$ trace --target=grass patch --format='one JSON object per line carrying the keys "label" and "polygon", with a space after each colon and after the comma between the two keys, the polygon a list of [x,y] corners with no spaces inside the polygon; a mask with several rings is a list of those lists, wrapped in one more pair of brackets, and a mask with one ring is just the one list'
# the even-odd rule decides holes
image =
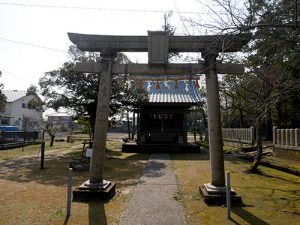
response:
{"label": "grass patch", "polygon": [[197,143],[199,146],[203,146],[204,147],[209,148],[209,144],[208,141],[198,141]]}
{"label": "grass patch", "polygon": [[[251,146],[240,146],[238,147],[230,145],[223,145],[223,150],[225,153],[230,152],[236,152],[243,149],[248,149],[253,147]],[[209,148],[209,144],[208,141],[198,141],[197,144],[206,148]]]}
{"label": "grass patch", "polygon": [[300,171],[300,162],[297,160],[288,159],[275,157],[276,156],[270,156],[272,157],[267,157],[263,158],[263,162],[264,161],[274,164],[280,165],[288,168],[293,169]]}
{"label": "grass patch", "polygon": [[231,146],[227,145],[223,145],[223,150],[225,153],[238,151],[240,148],[238,148]]}
{"label": "grass patch", "polygon": [[60,210],[53,212],[53,214],[52,215],[54,219],[64,219],[66,217],[66,213],[62,210]]}
{"label": "grass patch", "polygon": [[225,167],[227,171],[231,171],[232,186],[242,197],[246,207],[233,207],[232,221],[226,220],[226,208],[222,206],[209,206],[205,204],[200,196],[198,189],[200,185],[210,182],[210,163],[207,156],[199,154],[183,154],[181,155],[172,155],[172,163],[179,185],[181,198],[186,211],[187,219],[189,225],[204,224],[298,224],[300,217],[300,193],[299,189],[300,181],[299,177],[268,168],[264,167],[260,167],[263,175],[251,174],[247,174],[243,172],[249,167],[250,163],[236,159],[229,160],[225,162]]}
{"label": "grass patch", "polygon": [[[300,171],[300,165],[299,160],[294,159],[296,160],[291,159],[281,158],[274,156],[263,156],[262,161],[263,162],[267,162],[276,165],[291,169]],[[236,147],[229,145],[224,145],[223,148],[224,152],[227,153],[231,153],[246,152],[250,150],[251,151],[256,151],[256,146],[242,146]],[[264,150],[272,151],[272,148],[264,148]]]}

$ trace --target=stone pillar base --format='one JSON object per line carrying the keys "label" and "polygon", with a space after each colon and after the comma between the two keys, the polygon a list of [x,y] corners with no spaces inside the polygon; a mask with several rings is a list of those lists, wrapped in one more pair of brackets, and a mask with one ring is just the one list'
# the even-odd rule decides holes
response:
{"label": "stone pillar base", "polygon": [[73,200],[76,201],[102,201],[100,200],[106,201],[110,200],[115,194],[116,190],[116,186],[115,182],[105,181],[105,179],[102,183],[91,184],[89,180],[85,182],[79,187],[77,188],[73,191]]}
{"label": "stone pillar base", "polygon": [[[199,189],[200,193],[204,200],[207,204],[219,205],[226,204],[226,186],[215,186],[209,183],[208,184],[204,184],[204,185],[199,187]],[[243,204],[241,196],[237,195],[237,193],[231,187],[231,204],[234,205],[239,205]]]}

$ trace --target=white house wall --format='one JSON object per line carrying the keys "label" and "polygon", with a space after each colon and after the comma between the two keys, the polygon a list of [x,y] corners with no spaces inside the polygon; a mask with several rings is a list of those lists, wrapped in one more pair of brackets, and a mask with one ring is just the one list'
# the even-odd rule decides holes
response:
{"label": "white house wall", "polygon": [[[32,120],[41,120],[42,116],[42,112],[37,112],[36,110],[28,109],[28,102],[35,96],[30,95],[29,96],[25,96],[11,103],[8,103],[7,105],[9,109],[9,104],[10,106],[10,113],[8,109],[7,111],[7,114],[13,118],[10,118],[10,124],[8,125],[15,126],[20,126],[21,131],[23,129],[22,125],[23,125],[24,118],[29,118]],[[22,107],[22,104],[25,103],[25,108]]]}
{"label": "white house wall", "polygon": [[11,115],[12,109],[12,104],[10,101],[8,104],[7,102],[5,106],[5,110],[3,114],[3,115],[7,116]]}

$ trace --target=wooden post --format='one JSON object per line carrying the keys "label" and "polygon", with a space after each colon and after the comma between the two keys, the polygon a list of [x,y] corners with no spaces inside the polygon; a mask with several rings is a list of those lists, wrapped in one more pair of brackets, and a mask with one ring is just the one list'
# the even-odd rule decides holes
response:
{"label": "wooden post", "polygon": [[41,151],[41,170],[45,169],[44,168],[44,157],[45,147],[44,134],[44,130],[42,133]]}
{"label": "wooden post", "polygon": [[281,129],[277,129],[277,145],[282,145],[282,143],[281,140],[282,142],[281,135]]}
{"label": "wooden post", "polygon": [[95,184],[97,187],[100,183],[100,187],[103,183],[103,173],[105,153],[107,133],[108,126],[109,106],[111,93],[112,77],[111,71],[112,65],[112,59],[113,59],[112,55],[102,55],[103,59],[102,60],[102,72],[100,80],[97,105],[97,109],[94,133],[93,147],[93,151],[92,164],[90,176],[90,183],[91,185]]}
{"label": "wooden post", "polygon": [[72,189],[72,168],[69,168],[68,179],[68,184],[67,199],[67,211],[66,216],[69,217],[70,217],[71,213],[71,205]]}
{"label": "wooden post", "polygon": [[273,145],[275,146],[277,143],[277,127],[275,126],[273,126]]}
{"label": "wooden post", "polygon": [[132,139],[133,141],[135,136],[136,130],[136,125],[135,121],[136,119],[135,115],[136,111],[134,110],[133,109],[133,113],[132,128]]}
{"label": "wooden post", "polygon": [[131,130],[130,121],[129,112],[129,108],[127,108],[126,112],[127,124],[127,128],[128,138],[130,141],[131,137]]}
{"label": "wooden post", "polygon": [[228,170],[226,173],[226,199],[227,215],[227,219],[230,219],[231,217],[231,188],[230,173]]}
{"label": "wooden post", "polygon": [[281,129],[281,145],[285,145],[285,134],[284,129]]}
{"label": "wooden post", "polygon": [[285,145],[288,146],[289,144],[290,139],[289,137],[290,131],[289,133],[290,130],[289,129],[285,129]]}
{"label": "wooden post", "polygon": [[299,129],[297,127],[295,130],[295,144],[296,148],[298,146],[300,146],[300,141],[299,138],[300,140],[299,135],[300,137],[299,133]]}
{"label": "wooden post", "polygon": [[290,129],[290,144],[291,146],[295,146],[295,129]]}
{"label": "wooden post", "polygon": [[137,115],[137,132],[136,130],[137,134],[137,142],[140,142],[140,111],[138,108]]}
{"label": "wooden post", "polygon": [[215,186],[225,186],[224,158],[223,152],[222,139],[220,108],[218,78],[216,68],[216,60],[217,54],[213,53],[205,52],[204,54],[204,58],[207,66],[206,71],[206,84],[207,94],[208,116],[208,121],[209,143],[210,160],[211,168],[211,174],[212,178],[211,184]]}
{"label": "wooden post", "polygon": [[26,142],[27,137],[27,133],[28,132],[24,131],[23,136],[23,142],[22,151],[24,151],[24,149]]}

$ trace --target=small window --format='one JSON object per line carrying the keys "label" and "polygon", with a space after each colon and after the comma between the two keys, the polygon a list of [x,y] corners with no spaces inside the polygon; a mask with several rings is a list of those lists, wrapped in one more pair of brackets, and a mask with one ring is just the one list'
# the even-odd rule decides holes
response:
{"label": "small window", "polygon": [[1,125],[9,125],[9,119],[7,118],[2,118],[1,123]]}
{"label": "small window", "polygon": [[26,108],[26,103],[22,103],[22,108]]}

